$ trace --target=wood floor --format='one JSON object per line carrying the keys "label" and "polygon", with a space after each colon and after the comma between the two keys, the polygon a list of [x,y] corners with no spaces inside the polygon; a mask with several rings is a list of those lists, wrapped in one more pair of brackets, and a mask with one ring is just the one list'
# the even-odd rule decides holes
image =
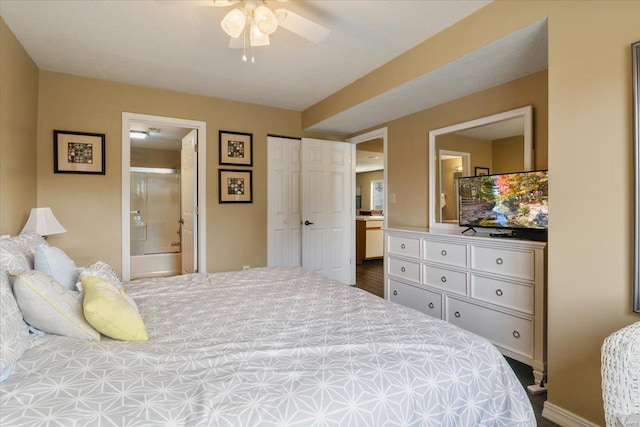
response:
{"label": "wood floor", "polygon": [[[362,261],[364,262],[356,266],[356,287],[383,298],[384,282],[384,274],[383,259],[377,260]],[[557,424],[543,418],[541,414],[546,397],[546,393],[534,395],[527,393],[533,407],[538,427],[557,427]],[[534,383],[531,367],[509,358],[505,357],[507,361],[524,387]]]}

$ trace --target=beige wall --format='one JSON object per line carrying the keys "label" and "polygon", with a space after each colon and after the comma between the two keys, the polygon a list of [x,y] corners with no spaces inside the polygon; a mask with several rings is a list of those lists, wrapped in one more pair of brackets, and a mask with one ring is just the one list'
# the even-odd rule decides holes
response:
{"label": "beige wall", "polygon": [[[26,222],[31,208],[36,207],[37,196],[36,177],[36,141],[38,113],[38,68],[3,21],[0,17],[0,194],[0,234],[18,234]],[[50,142],[52,145],[52,137],[50,133]]]}
{"label": "beige wall", "polygon": [[371,210],[371,181],[376,180],[380,180],[384,179],[384,173],[383,169],[378,171],[366,172],[356,174],[356,186],[361,186],[361,210]]}
{"label": "beige wall", "polygon": [[[630,44],[640,39],[640,1],[494,1],[467,18],[303,112],[303,127],[308,126],[466,54],[526,26],[544,19],[548,19],[548,114],[545,89],[525,92],[511,91],[513,96],[474,95],[389,123],[388,190],[397,195],[397,203],[389,205],[389,225],[427,225],[427,153],[426,134],[428,130],[532,103],[535,107],[536,169],[550,169],[550,219],[548,265],[548,402],[590,422],[604,424],[600,380],[600,346],[607,335],[625,325],[640,320],[632,311],[632,193],[633,189],[631,56]],[[601,222],[593,211],[593,194],[607,194],[607,207],[607,232],[602,232]],[[402,185],[409,176],[416,184],[411,193],[424,196],[412,198]]]}
{"label": "beige wall", "polygon": [[157,149],[152,149],[135,147],[131,147],[130,156],[130,163],[132,167],[146,167],[159,168],[180,169],[181,165],[181,155],[180,151]]}
{"label": "beige wall", "polygon": [[[524,171],[524,136],[516,136],[506,138],[498,139],[492,141],[492,167],[490,173],[494,174],[512,172]],[[536,169],[535,164],[533,169]]]}
{"label": "beige wall", "polygon": [[[529,105],[533,106],[535,114],[534,131],[537,147],[535,155],[536,166],[541,165],[545,169],[547,161],[547,72],[543,71],[526,77],[401,118],[385,124],[388,128],[387,183],[388,194],[396,194],[396,204],[388,204],[388,222],[390,226],[410,226],[427,227],[429,223],[428,212],[428,133],[432,130]],[[480,150],[472,152],[471,172],[474,166],[488,166],[481,161],[491,162],[490,155]],[[404,185],[407,182],[413,182],[411,186]]]}
{"label": "beige wall", "polygon": [[[205,97],[41,71],[40,77],[38,133],[38,204],[52,207],[61,223],[68,229],[67,233],[52,237],[52,243],[59,245],[80,265],[100,259],[119,269],[121,265],[121,154],[122,111],[203,121],[207,123],[207,239],[208,271],[216,271],[240,269],[243,265],[266,266],[266,237],[267,191],[266,174],[267,157],[266,142],[267,133],[300,136],[300,113],[296,112]],[[218,131],[221,129],[253,133],[254,173],[253,204],[218,204]],[[53,174],[51,136],[53,129],[106,133],[106,175]]]}

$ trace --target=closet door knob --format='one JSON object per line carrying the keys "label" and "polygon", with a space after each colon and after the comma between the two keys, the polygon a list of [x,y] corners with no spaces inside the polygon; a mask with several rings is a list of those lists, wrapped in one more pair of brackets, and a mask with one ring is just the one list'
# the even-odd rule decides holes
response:
{"label": "closet door knob", "polygon": [[403,267],[401,267],[401,271],[404,272],[406,271],[406,269],[403,265]]}
{"label": "closet door knob", "polygon": [[501,289],[497,289],[495,293],[496,293],[497,296],[501,296],[503,295],[503,291]]}
{"label": "closet door knob", "polygon": [[497,258],[496,260],[496,264],[501,265],[503,264],[503,259],[501,258]]}
{"label": "closet door knob", "polygon": [[429,303],[428,307],[432,309],[434,308],[434,304],[433,303]]}
{"label": "closet door knob", "polygon": [[394,293],[392,294],[397,296],[398,294],[397,290],[395,290],[392,292]]}
{"label": "closet door knob", "polygon": [[513,335],[516,339],[520,338],[521,334],[516,330],[514,332],[513,330]]}
{"label": "closet door knob", "polygon": [[456,318],[460,318],[461,316],[460,312],[458,311],[457,310],[454,314],[454,315]]}
{"label": "closet door knob", "polygon": [[442,276],[441,279],[440,279],[442,283],[446,283],[447,281],[447,280],[446,276]]}
{"label": "closet door knob", "polygon": [[447,255],[447,251],[443,249],[442,251],[441,249],[441,254],[442,256],[446,256]]}
{"label": "closet door knob", "polygon": [[405,249],[406,247],[406,246],[403,242],[401,245],[401,249]]}

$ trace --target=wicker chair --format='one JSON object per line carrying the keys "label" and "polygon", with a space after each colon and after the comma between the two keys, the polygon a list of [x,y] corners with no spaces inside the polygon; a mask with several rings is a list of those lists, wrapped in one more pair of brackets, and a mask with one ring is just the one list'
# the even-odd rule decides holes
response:
{"label": "wicker chair", "polygon": [[626,426],[640,426],[640,322],[636,322],[615,332],[604,340],[601,351],[601,365],[602,383],[605,417],[607,427]]}

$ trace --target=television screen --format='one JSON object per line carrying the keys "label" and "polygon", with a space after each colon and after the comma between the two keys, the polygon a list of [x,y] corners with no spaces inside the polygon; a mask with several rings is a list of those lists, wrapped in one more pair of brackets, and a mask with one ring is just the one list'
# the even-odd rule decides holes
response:
{"label": "television screen", "polygon": [[548,226],[548,171],[533,171],[513,173],[467,177],[458,178],[459,196],[459,226],[494,228],[529,229],[547,230]]}

